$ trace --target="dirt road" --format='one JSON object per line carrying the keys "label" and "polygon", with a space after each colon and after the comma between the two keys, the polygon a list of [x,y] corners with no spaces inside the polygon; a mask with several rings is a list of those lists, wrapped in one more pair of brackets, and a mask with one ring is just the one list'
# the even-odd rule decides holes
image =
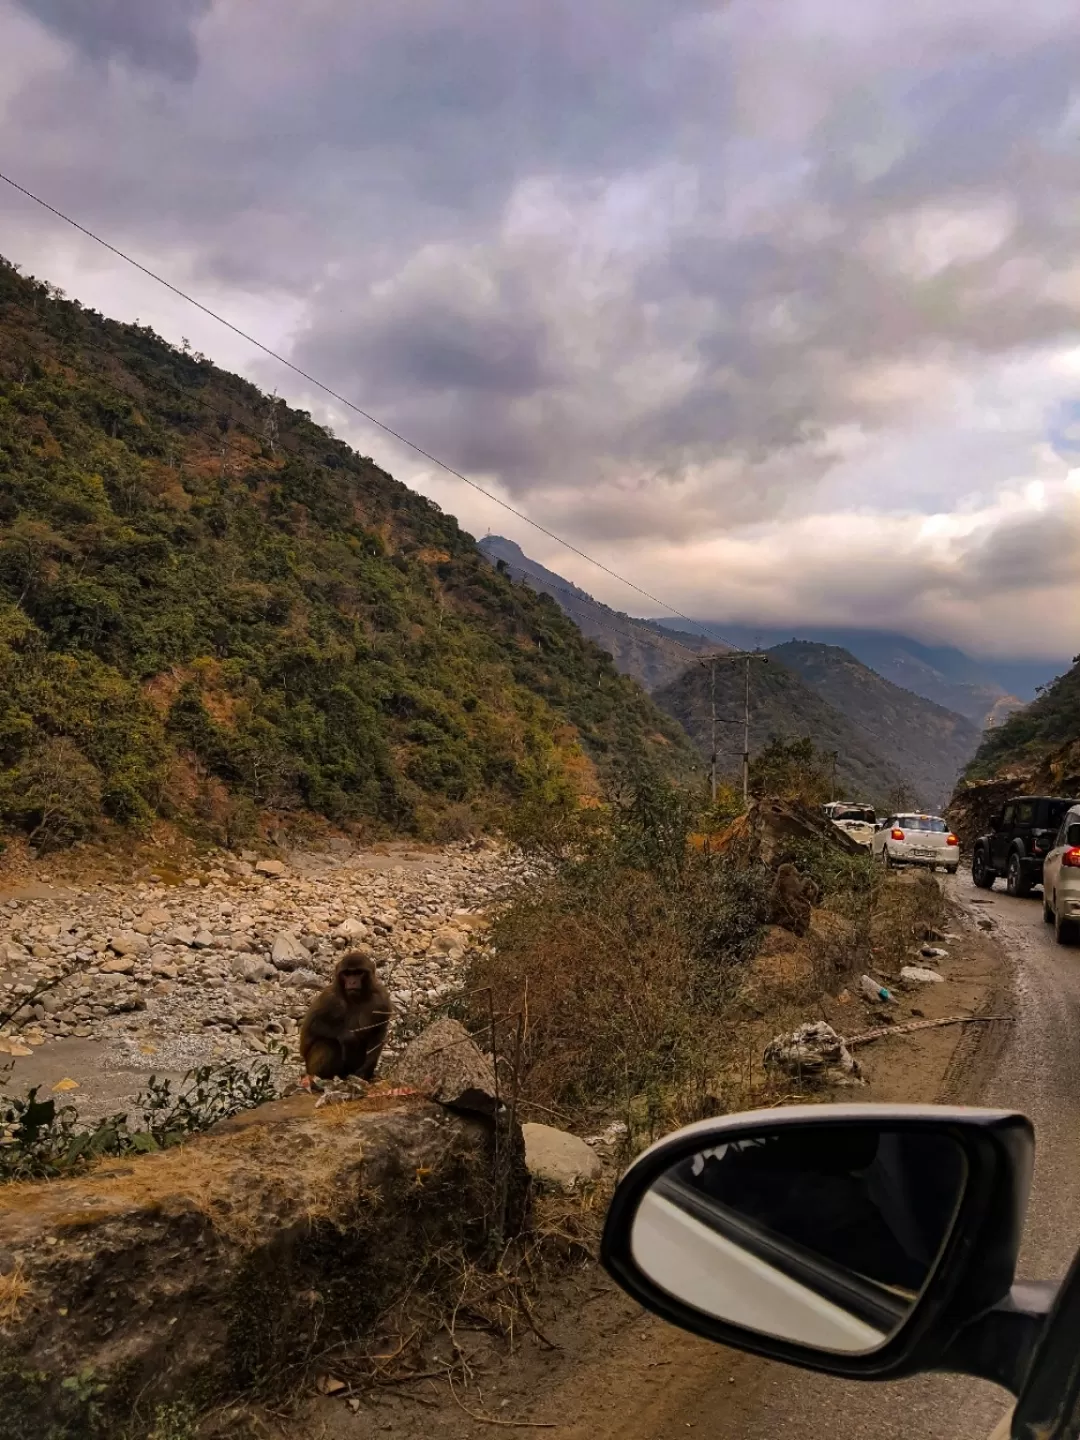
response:
{"label": "dirt road", "polygon": [[[841,1383],[743,1357],[728,1357],[714,1348],[654,1335],[649,1325],[650,1341],[639,1341],[639,1354],[656,1346],[663,1365],[658,1403],[601,1428],[574,1429],[567,1434],[660,1440],[695,1429],[738,1440],[816,1440],[839,1433],[864,1440],[891,1440],[918,1435],[928,1440],[984,1440],[1002,1412],[1004,1396],[989,1385],[948,1376],[923,1377],[889,1386]],[[1016,1020],[989,1070],[961,1080],[953,1100],[1021,1108],[1035,1120],[1038,1142],[1036,1177],[1022,1261],[1023,1273],[1034,1279],[1063,1274],[1080,1239],[1080,951],[1058,948],[1043,921],[1040,899],[1019,901],[997,892],[985,897],[962,875],[953,886],[955,897],[974,922],[988,921],[1013,962],[1010,1011]]]}
{"label": "dirt road", "polygon": [[[840,1435],[860,1440],[985,1440],[1008,1404],[1004,1393],[981,1382],[950,1376],[927,1376],[890,1385],[862,1385],[815,1376],[695,1341],[609,1296],[583,1296],[579,1310],[559,1321],[551,1336],[580,1358],[570,1366],[552,1354],[547,1383],[536,1370],[519,1385],[508,1375],[485,1396],[486,1413],[549,1424],[553,1440],[667,1440],[695,1431],[722,1440],[814,1440]],[[1021,1108],[1037,1126],[1039,1160],[1021,1268],[1030,1279],[1061,1275],[1080,1239],[1080,950],[1059,949],[1042,921],[1042,902],[975,891],[964,874],[949,887],[973,928],[1010,962],[994,972],[998,1005],[1016,1018],[996,1048],[945,1067],[937,1053],[925,1057],[940,1099]],[[421,1421],[392,1403],[330,1422],[324,1434],[351,1440],[386,1431],[455,1437],[491,1433],[491,1426],[472,1422],[458,1409],[430,1409]]]}

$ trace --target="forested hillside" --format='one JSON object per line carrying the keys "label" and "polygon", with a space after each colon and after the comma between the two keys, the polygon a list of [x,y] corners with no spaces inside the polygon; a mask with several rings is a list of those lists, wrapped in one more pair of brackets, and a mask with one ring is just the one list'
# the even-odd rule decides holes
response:
{"label": "forested hillside", "polygon": [[251,825],[256,810],[309,811],[392,830],[437,834],[489,817],[531,785],[567,783],[586,791],[642,756],[681,774],[695,761],[685,734],[564,617],[557,605],[493,571],[455,521],[298,412],[144,327],[120,325],[71,302],[0,264],[0,823],[57,838],[71,837],[102,816],[135,823],[161,813],[195,817],[229,832]]}
{"label": "forested hillside", "polygon": [[1080,776],[1080,660],[1079,656],[1071,668],[1051,684],[1028,705],[999,726],[988,731],[967,772],[969,780],[986,780],[1008,771],[1029,772],[1043,777],[1043,784],[1056,786],[1067,779],[1074,791]]}
{"label": "forested hillside", "polygon": [[[772,738],[790,741],[809,738],[819,752],[837,752],[836,777],[839,797],[886,805],[890,796],[902,789],[923,803],[908,776],[881,754],[855,724],[779,662],[772,658],[766,663],[754,662],[751,677],[751,753],[757,755]],[[710,674],[706,667],[694,665],[672,684],[655,692],[656,701],[685,727],[704,757],[709,754],[711,729]],[[731,775],[738,772],[743,741],[744,669],[738,661],[716,665],[716,699],[721,770]]]}
{"label": "forested hillside", "polygon": [[842,647],[793,640],[768,651],[857,726],[878,753],[910,780],[922,802],[935,808],[945,803],[958,777],[977,750],[981,731],[968,719],[883,678]]}

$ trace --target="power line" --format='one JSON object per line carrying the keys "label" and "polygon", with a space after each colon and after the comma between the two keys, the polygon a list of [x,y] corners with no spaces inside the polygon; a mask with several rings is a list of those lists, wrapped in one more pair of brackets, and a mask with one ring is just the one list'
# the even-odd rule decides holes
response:
{"label": "power line", "polygon": [[659,606],[725,645],[731,642],[628,579],[537,522],[472,479],[377,418],[261,341],[99,235],[0,171],[0,179],[10,187],[228,329],[420,456],[467,485],[538,531]]}
{"label": "power line", "polygon": [[[632,641],[637,638],[661,650],[671,647],[680,650],[692,660],[705,666],[714,655],[721,659],[738,658],[739,652],[716,652],[695,650],[679,641],[673,632],[661,633],[644,621],[615,611],[570,582],[561,585],[517,562],[504,562],[509,570],[536,581],[549,590],[555,590],[581,603],[589,604],[606,618],[593,617],[592,623],[611,634]],[[225,416],[240,428],[255,434],[248,415],[239,413],[222,399],[212,401],[205,399],[193,387],[184,385],[171,374],[158,372],[151,378],[137,373],[136,378],[149,389],[160,383],[170,387],[187,401],[217,416]],[[77,343],[87,350],[97,350],[104,355],[115,355],[115,348],[83,335]],[[296,448],[291,437],[286,431],[278,440],[283,449]],[[636,634],[611,623],[610,616],[622,617]],[[737,721],[719,720],[720,725],[735,725]],[[487,552],[483,551],[485,558],[491,559]]]}

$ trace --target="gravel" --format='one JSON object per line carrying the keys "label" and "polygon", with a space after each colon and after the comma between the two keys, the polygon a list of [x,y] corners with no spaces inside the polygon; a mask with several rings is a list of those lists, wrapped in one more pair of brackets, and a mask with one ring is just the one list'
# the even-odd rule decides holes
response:
{"label": "gravel", "polygon": [[251,1057],[283,1042],[294,1046],[299,1022],[315,988],[328,982],[338,953],[356,943],[370,946],[396,1004],[395,1024],[411,1034],[457,985],[461,965],[496,907],[531,878],[524,858],[488,842],[451,844],[423,857],[373,862],[372,852],[295,853],[284,860],[257,861],[224,854],[212,857],[206,869],[177,883],[105,883],[44,898],[0,902],[0,1013],[7,1013],[45,981],[75,970],[0,1030],[0,1053],[23,1054],[56,1038],[72,1036],[104,1042],[118,1068],[151,1051],[161,1068],[183,1070],[216,1058]]}

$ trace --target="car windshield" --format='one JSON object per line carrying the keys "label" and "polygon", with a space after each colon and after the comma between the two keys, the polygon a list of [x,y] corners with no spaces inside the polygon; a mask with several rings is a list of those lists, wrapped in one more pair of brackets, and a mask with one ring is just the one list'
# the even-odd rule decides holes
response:
{"label": "car windshield", "polygon": [[1078,803],[1076,800],[1061,799],[1047,801],[1047,819],[1046,823],[1048,828],[1055,828],[1059,827],[1066,814]]}
{"label": "car windshield", "polygon": [[923,815],[907,815],[899,817],[899,827],[908,830],[918,830],[936,833],[947,833],[949,828],[946,822],[941,818]]}

